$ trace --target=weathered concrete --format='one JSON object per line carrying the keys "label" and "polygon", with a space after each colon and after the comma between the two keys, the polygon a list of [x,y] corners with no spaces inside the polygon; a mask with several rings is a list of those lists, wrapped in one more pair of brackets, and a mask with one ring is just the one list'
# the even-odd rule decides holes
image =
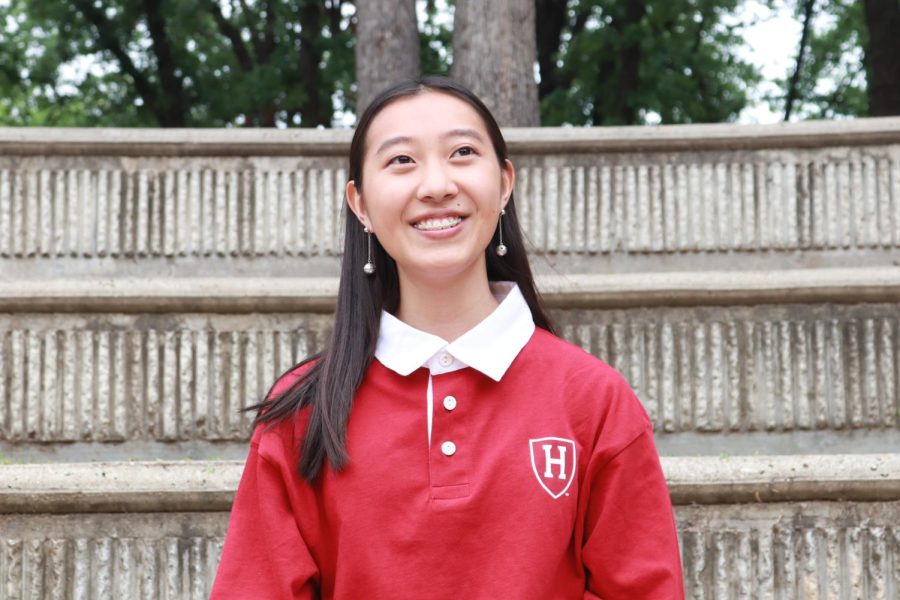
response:
{"label": "weathered concrete", "polygon": [[[243,468],[243,461],[136,461],[128,462],[0,465],[0,513],[64,514],[68,513],[228,511]],[[673,501],[677,505],[831,500],[850,501],[900,501],[900,454],[879,455],[695,457],[663,457],[662,463]]]}
{"label": "weathered concrete", "polygon": [[[749,261],[756,267],[851,265],[853,260],[885,266],[897,261],[900,244],[900,120],[895,118],[781,127],[698,126],[588,130],[566,129],[509,132],[519,172],[516,200],[520,219],[537,256],[547,256],[556,269],[568,272],[634,272],[655,264],[682,270],[737,266]],[[212,269],[265,267],[269,273],[312,268],[311,274],[332,276],[341,250],[343,190],[347,177],[343,156],[348,132],[217,132],[0,130],[0,268],[17,276],[105,273],[112,276],[206,275]]]}
{"label": "weathered concrete", "polygon": [[[563,336],[616,366],[634,386],[653,421],[659,446],[676,508],[689,598],[850,598],[893,600],[900,596],[900,429],[900,118],[760,126],[507,130],[518,174],[516,204],[536,271]],[[320,348],[328,332],[341,244],[348,131],[0,130],[0,462],[39,460],[46,464],[0,464],[0,506],[31,514],[0,513],[0,598],[206,598],[216,565],[241,460],[185,463],[117,462],[158,456],[238,459],[245,451],[250,417],[237,411],[261,398],[278,373]],[[51,464],[101,458],[116,464]],[[757,451],[793,453],[797,456],[753,457]]]}
{"label": "weathered concrete", "polygon": [[673,503],[677,505],[833,500],[846,501],[889,501],[900,500],[900,454],[869,455],[852,454],[846,455],[744,456],[722,457],[665,457],[661,459]]}
{"label": "weathered concrete", "polygon": [[[503,131],[510,150],[515,153],[610,152],[677,150],[739,150],[743,149],[873,145],[896,143],[900,138],[900,119],[892,117],[833,121],[812,121],[763,125],[707,124],[586,128],[508,128]],[[319,153],[346,156],[353,131],[346,129],[209,129],[69,128],[28,127],[24,128],[0,128],[0,155],[53,155],[92,156],[96,155],[149,156],[229,156],[238,155],[293,156],[314,150]]]}
{"label": "weathered concrete", "polygon": [[[618,368],[632,384],[661,437],[684,433],[725,434],[714,441],[698,438],[693,453],[745,453],[731,447],[740,435],[756,432],[841,432],[869,430],[880,433],[881,451],[900,452],[900,314],[895,303],[850,305],[829,303],[716,307],[649,308],[553,311],[561,335]],[[262,398],[278,375],[321,348],[330,329],[331,317],[324,314],[283,313],[77,314],[18,313],[0,316],[0,440],[20,444],[74,442],[121,442],[133,440],[225,442],[246,439],[251,415],[238,412]]]}
{"label": "weathered concrete", "polygon": [[[856,600],[895,600],[900,583],[900,502],[801,502],[679,506],[675,509],[681,543],[687,598],[701,600],[824,598],[852,598]],[[207,513],[80,514],[68,515],[0,515],[0,588],[9,600],[142,599],[207,599],[221,551],[228,513]]]}
{"label": "weathered concrete", "polygon": [[243,467],[243,461],[205,461],[189,462],[136,461],[130,462],[0,465],[0,513],[56,514],[110,512],[212,512],[229,510]]}
{"label": "weathered concrete", "polygon": [[0,515],[0,599],[13,600],[207,600],[221,553],[228,513],[177,513],[36,515]]}
{"label": "weathered concrete", "polygon": [[[780,271],[709,271],[607,274],[579,273],[537,276],[537,286],[546,305],[551,308],[629,308],[647,306],[687,306],[780,303],[845,303],[900,302],[900,266],[814,269],[788,269]],[[338,285],[338,278],[306,277],[228,277],[123,278],[0,280],[0,312],[136,312],[153,313],[208,312],[234,313],[253,312],[333,312]]]}
{"label": "weathered concrete", "polygon": [[896,600],[900,586],[900,503],[797,502],[790,503],[684,506],[676,507],[676,517],[680,534],[687,599],[805,599],[812,598],[877,600]]}

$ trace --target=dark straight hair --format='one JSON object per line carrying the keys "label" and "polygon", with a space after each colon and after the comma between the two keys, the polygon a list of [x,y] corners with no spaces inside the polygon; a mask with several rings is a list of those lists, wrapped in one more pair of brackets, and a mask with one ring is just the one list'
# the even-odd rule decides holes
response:
{"label": "dark straight hair", "polygon": [[[298,473],[311,484],[321,472],[326,459],[333,470],[338,471],[347,463],[346,432],[353,399],[373,359],[382,311],[397,312],[400,300],[400,288],[396,264],[373,235],[372,242],[373,261],[376,268],[373,276],[364,274],[363,268],[367,255],[367,236],[345,202],[344,210],[345,230],[343,255],[333,331],[323,351],[300,364],[316,361],[292,386],[277,396],[268,395],[264,401],[250,408],[258,411],[253,425],[275,423],[291,417],[301,408],[310,407],[310,416],[299,456]],[[379,112],[394,101],[426,92],[445,93],[466,102],[480,115],[488,132],[501,168],[505,168],[507,148],[499,126],[485,105],[467,88],[446,77],[429,76],[397,83],[377,96],[365,110],[359,120],[351,143],[349,159],[349,176],[361,192],[364,188],[362,175],[367,133],[372,122]],[[516,212],[514,199],[511,194],[502,221],[502,236],[509,253],[499,258],[494,250],[499,241],[498,231],[485,251],[488,281],[513,281],[518,285],[530,309],[536,325],[552,332],[552,323],[542,307],[535,286]]]}

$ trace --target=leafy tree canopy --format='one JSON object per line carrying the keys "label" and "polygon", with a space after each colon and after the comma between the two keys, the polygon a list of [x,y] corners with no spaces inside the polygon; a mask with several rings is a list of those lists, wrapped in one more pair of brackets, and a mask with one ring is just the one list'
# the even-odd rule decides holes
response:
{"label": "leafy tree canopy", "polygon": [[786,99],[793,93],[798,100],[792,108],[793,115],[802,119],[833,118],[851,116],[865,116],[869,110],[863,49],[868,45],[868,34],[864,19],[862,2],[855,0],[799,0],[792,2],[798,21],[810,20],[808,38],[797,70],[797,60],[788,74],[774,83],[784,92],[768,99],[773,110],[786,113]]}
{"label": "leafy tree canopy", "polygon": [[[239,0],[7,0],[5,36],[0,42],[3,68],[0,83],[0,119],[8,124],[33,125],[204,126],[244,125],[330,125],[334,113],[333,98],[349,98],[354,74],[352,19],[344,13],[342,1],[288,0],[253,2]],[[86,74],[77,72],[84,65],[91,65]]]}
{"label": "leafy tree canopy", "polygon": [[554,60],[553,87],[542,98],[543,121],[547,124],[576,124],[617,125],[650,122],[677,123],[731,121],[747,103],[747,90],[758,82],[759,75],[754,67],[738,58],[737,53],[744,41],[735,30],[737,26],[725,21],[741,0],[581,0],[569,5],[558,51]]}
{"label": "leafy tree canopy", "polygon": [[[345,121],[355,108],[355,0],[0,0],[0,125],[225,126],[328,126]],[[541,124],[595,125],[734,121],[748,102],[748,92],[761,80],[757,69],[740,57],[743,40],[735,14],[745,0],[536,0]],[[779,84],[785,93],[769,99],[775,110],[785,111],[785,98],[794,93],[793,114],[808,119],[867,113],[866,73],[861,56],[867,40],[861,0],[768,0],[771,4],[790,3],[802,19],[805,6],[812,1],[817,19],[809,34],[798,74],[787,73]],[[448,74],[452,57],[452,31],[446,11],[449,1],[419,0],[422,71]]]}

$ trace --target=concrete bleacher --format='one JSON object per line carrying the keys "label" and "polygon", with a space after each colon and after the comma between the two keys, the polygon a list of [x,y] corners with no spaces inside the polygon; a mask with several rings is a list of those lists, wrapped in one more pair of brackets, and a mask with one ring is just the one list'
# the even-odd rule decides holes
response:
{"label": "concrete bleacher", "polygon": [[[541,289],[563,336],[616,366],[633,385],[652,418],[678,520],[688,598],[898,598],[900,590],[900,118],[767,126],[712,125],[635,128],[508,130],[507,136],[518,174],[516,201]],[[329,328],[339,260],[347,131],[221,131],[0,129],[0,598],[207,598],[246,448],[250,417],[236,411],[259,400],[276,375],[321,346]]]}

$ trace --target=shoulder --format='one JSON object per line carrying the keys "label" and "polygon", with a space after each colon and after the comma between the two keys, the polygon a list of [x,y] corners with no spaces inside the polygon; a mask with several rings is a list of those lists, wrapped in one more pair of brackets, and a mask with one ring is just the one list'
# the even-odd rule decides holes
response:
{"label": "shoulder", "polygon": [[[263,422],[256,425],[251,440],[251,446],[259,446],[267,448],[276,440],[279,446],[295,447],[305,431],[309,411],[301,408],[290,415],[273,421]],[[313,367],[317,364],[318,358],[314,357],[303,361],[279,376],[272,385],[266,396],[267,400],[277,402],[279,397],[288,392],[312,371]],[[265,412],[271,405],[261,409]]]}
{"label": "shoulder", "polygon": [[630,388],[624,378],[612,367],[600,359],[581,348],[541,328],[536,328],[532,338],[523,350],[523,360],[533,367],[539,368],[542,374],[559,379],[578,381],[603,382],[605,386]]}
{"label": "shoulder", "polygon": [[519,373],[526,378],[529,389],[542,391],[559,406],[570,412],[586,416],[598,431],[614,426],[625,437],[651,427],[651,422],[642,404],[624,377],[610,365],[580,348],[538,327],[529,343],[522,351]]}
{"label": "shoulder", "polygon": [[282,395],[299,382],[302,378],[308,374],[318,362],[318,357],[314,357],[305,360],[296,365],[278,377],[271,387],[266,396],[268,400]]}

